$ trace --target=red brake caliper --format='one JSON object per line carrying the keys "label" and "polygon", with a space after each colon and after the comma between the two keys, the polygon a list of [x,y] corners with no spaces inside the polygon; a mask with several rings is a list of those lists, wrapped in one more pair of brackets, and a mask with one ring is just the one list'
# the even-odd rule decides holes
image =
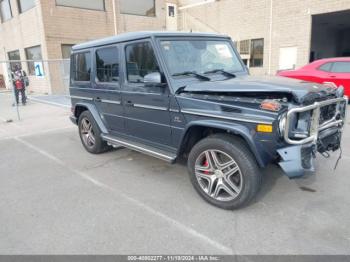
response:
{"label": "red brake caliper", "polygon": [[[206,167],[209,167],[209,163],[207,159],[206,158],[203,165]],[[204,171],[204,174],[209,174],[209,171]]]}

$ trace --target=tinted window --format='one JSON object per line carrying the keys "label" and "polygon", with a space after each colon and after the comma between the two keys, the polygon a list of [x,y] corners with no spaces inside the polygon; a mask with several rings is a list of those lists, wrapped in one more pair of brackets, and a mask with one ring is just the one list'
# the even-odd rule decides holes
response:
{"label": "tinted window", "polygon": [[350,73],[350,62],[335,62],[332,68],[332,72],[339,73]]}
{"label": "tinted window", "polygon": [[11,9],[10,2],[9,0],[2,0],[4,1],[0,1],[0,11],[1,21],[4,22],[12,18],[12,13]]}
{"label": "tinted window", "polygon": [[263,65],[264,47],[264,39],[254,39],[252,40],[251,41],[251,52],[250,63],[250,67],[262,67]]}
{"label": "tinted window", "polygon": [[159,71],[159,69],[154,53],[153,49],[150,43],[146,42],[138,43],[126,46],[126,54],[127,78],[129,82],[134,83],[138,83],[143,82],[143,77],[147,74]]}
{"label": "tinted window", "polygon": [[18,0],[18,5],[20,13],[24,12],[30,9],[35,6],[35,0]]}
{"label": "tinted window", "polygon": [[90,81],[91,63],[91,56],[89,52],[84,52],[86,53],[79,53],[74,55],[73,77],[74,80],[77,81]]}
{"label": "tinted window", "polygon": [[86,9],[99,10],[105,10],[104,1],[105,0],[56,0],[56,5],[60,6],[73,7]]}
{"label": "tinted window", "polygon": [[[8,56],[9,60],[20,60],[21,58],[20,59],[20,54],[19,50],[15,50],[15,51],[8,52]],[[17,62],[14,62],[10,63],[11,70],[13,71],[15,70],[15,66],[18,65],[21,67],[21,64]]]}
{"label": "tinted window", "polygon": [[111,48],[106,48],[97,50],[96,53],[96,72],[97,78],[99,82],[118,82],[119,80],[119,62],[118,51],[116,47],[109,47]]}
{"label": "tinted window", "polygon": [[326,63],[324,64],[319,67],[319,70],[327,72],[330,72],[331,70],[332,64],[334,63]]}
{"label": "tinted window", "polygon": [[143,1],[137,0],[120,0],[120,7],[121,13],[126,14],[138,15],[145,16],[155,16],[155,0],[141,0]]}
{"label": "tinted window", "polygon": [[[27,60],[35,60],[39,61],[42,59],[41,46],[33,46],[35,47],[30,47],[25,49],[26,57]],[[27,61],[29,75],[35,75],[35,65],[34,61],[29,61],[28,63]]]}

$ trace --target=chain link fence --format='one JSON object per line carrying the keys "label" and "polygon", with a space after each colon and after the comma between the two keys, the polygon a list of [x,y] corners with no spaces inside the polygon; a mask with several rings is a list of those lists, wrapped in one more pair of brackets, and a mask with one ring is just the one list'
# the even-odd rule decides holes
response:
{"label": "chain link fence", "polygon": [[[69,58],[56,60],[14,60],[0,61],[0,95],[2,93],[0,105],[0,116],[2,119],[7,118],[6,114],[11,108],[12,112],[7,115],[12,115],[15,111],[17,120],[21,119],[20,108],[25,100],[22,100],[21,95],[23,92],[19,91],[18,74],[18,69],[22,70],[21,78],[25,92],[26,97],[30,100],[53,104],[60,106],[69,107],[69,84],[70,62]],[[17,93],[19,97],[17,104],[16,97]]]}

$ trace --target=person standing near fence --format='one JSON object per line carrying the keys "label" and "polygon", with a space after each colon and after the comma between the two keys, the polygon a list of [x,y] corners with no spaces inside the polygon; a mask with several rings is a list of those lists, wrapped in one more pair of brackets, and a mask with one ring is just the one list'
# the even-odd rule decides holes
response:
{"label": "person standing near fence", "polygon": [[22,105],[26,105],[26,96],[25,91],[27,84],[27,75],[25,71],[21,69],[22,68],[18,65],[15,65],[14,71],[12,73],[13,85],[15,89],[15,97],[17,105],[19,102],[19,96],[20,92],[21,94]]}

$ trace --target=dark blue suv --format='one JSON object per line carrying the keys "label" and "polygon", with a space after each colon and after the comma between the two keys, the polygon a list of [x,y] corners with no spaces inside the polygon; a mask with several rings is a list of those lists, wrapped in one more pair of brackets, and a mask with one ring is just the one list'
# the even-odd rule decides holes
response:
{"label": "dark blue suv", "polygon": [[77,45],[73,47],[71,62],[70,92],[72,101],[72,121],[78,125],[81,140],[86,150],[95,154],[104,152],[115,146],[123,146],[173,163],[180,158],[186,158],[191,181],[198,193],[207,201],[216,206],[227,209],[236,209],[246,204],[257,194],[262,178],[261,169],[270,163],[278,163],[289,178],[302,177],[306,171],[313,171],[313,159],[318,152],[324,155],[339,149],[347,104],[342,88],[336,89],[327,86],[295,80],[268,77],[258,78],[250,76],[236,51],[230,38],[222,35],[191,33],[139,32],[130,33]]}

